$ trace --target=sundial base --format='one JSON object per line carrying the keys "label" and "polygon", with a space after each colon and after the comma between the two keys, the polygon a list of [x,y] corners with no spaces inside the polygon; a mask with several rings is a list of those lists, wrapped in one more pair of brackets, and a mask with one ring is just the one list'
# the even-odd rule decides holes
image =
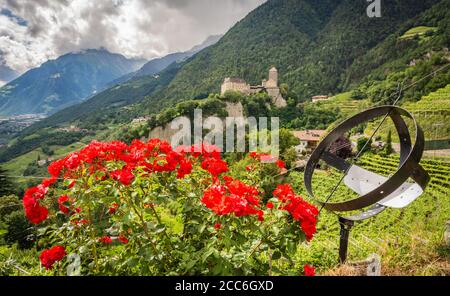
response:
{"label": "sundial base", "polygon": [[347,258],[347,253],[350,231],[354,224],[354,221],[346,219],[342,217],[339,218],[340,228],[340,236],[339,257],[339,263],[344,264]]}

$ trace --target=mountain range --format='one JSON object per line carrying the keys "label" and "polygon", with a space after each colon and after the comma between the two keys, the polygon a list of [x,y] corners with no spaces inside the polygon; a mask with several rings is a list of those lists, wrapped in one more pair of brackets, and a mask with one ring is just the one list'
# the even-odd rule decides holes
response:
{"label": "mountain range", "polygon": [[[138,78],[157,74],[173,63],[179,63],[192,56],[203,49],[215,43],[220,39],[222,35],[211,35],[202,43],[185,52],[176,52],[160,58],[153,59],[147,62],[142,59],[128,59],[119,54],[113,54],[104,49],[89,49],[64,55],[54,60],[50,60],[39,67],[28,71],[23,75],[0,88],[0,115],[15,115],[40,113],[50,115],[62,109],[81,102],[110,87]],[[12,72],[8,77],[12,77]]]}
{"label": "mountain range", "polygon": [[14,115],[36,113],[51,114],[63,108],[77,103],[101,90],[111,81],[128,73],[136,70],[144,64],[145,60],[127,59],[123,55],[111,53],[104,49],[89,49],[78,52],[68,53],[54,60],[47,61],[39,67],[28,71],[23,75],[0,88],[0,115]]}

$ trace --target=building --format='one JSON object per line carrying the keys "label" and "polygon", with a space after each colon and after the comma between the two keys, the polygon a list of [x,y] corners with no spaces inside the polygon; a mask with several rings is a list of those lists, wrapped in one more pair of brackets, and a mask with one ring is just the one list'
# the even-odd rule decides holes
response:
{"label": "building", "polygon": [[147,116],[143,117],[139,117],[132,120],[131,124],[135,125],[136,124],[140,124],[148,122],[151,118],[150,116]]}
{"label": "building", "polygon": [[253,86],[249,85],[246,81],[240,78],[234,77],[229,77],[225,78],[221,86],[221,93],[222,97],[227,91],[235,91],[240,92],[247,95],[261,92],[265,91],[272,99],[273,104],[278,107],[286,107],[287,105],[286,100],[282,97],[280,89],[278,85],[278,72],[276,68],[272,67],[269,71],[269,75],[268,80],[264,79],[261,85]]}
{"label": "building", "polygon": [[310,152],[316,148],[320,141],[323,135],[325,135],[326,131],[324,130],[307,130],[303,131],[293,131],[292,134],[300,140],[300,144],[299,145],[295,147],[297,153],[301,153]]}
{"label": "building", "polygon": [[314,103],[322,101],[325,101],[330,99],[330,97],[325,95],[320,95],[316,96],[313,96],[312,98],[312,102]]}

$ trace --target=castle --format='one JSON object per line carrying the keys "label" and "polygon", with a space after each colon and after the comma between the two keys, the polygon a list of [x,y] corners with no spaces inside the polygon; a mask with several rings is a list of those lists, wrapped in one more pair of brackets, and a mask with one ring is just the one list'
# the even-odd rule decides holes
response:
{"label": "castle", "polygon": [[233,78],[227,77],[222,84],[221,89],[221,93],[222,97],[227,91],[235,91],[240,92],[247,95],[261,92],[265,91],[272,99],[273,104],[278,107],[286,107],[287,105],[286,100],[282,96],[280,90],[278,86],[278,72],[276,68],[272,67],[269,71],[269,75],[268,80],[264,79],[261,85],[255,86],[251,86],[242,79],[238,78]]}

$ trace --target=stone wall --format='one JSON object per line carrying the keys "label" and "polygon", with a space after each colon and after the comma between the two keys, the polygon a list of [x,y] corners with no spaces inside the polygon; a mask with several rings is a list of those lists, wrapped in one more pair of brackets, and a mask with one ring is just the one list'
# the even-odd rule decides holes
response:
{"label": "stone wall", "polygon": [[[167,123],[167,124],[163,126],[159,126],[150,131],[149,138],[158,138],[169,142],[170,143],[172,136],[176,134],[179,130],[178,129],[172,130],[171,127],[171,123]],[[226,110],[228,114],[228,117],[244,117],[244,108],[241,102],[234,103],[226,102]],[[225,121],[226,120],[222,119],[224,128],[225,128]],[[203,118],[204,121],[207,118]],[[193,122],[190,123],[193,125]]]}

